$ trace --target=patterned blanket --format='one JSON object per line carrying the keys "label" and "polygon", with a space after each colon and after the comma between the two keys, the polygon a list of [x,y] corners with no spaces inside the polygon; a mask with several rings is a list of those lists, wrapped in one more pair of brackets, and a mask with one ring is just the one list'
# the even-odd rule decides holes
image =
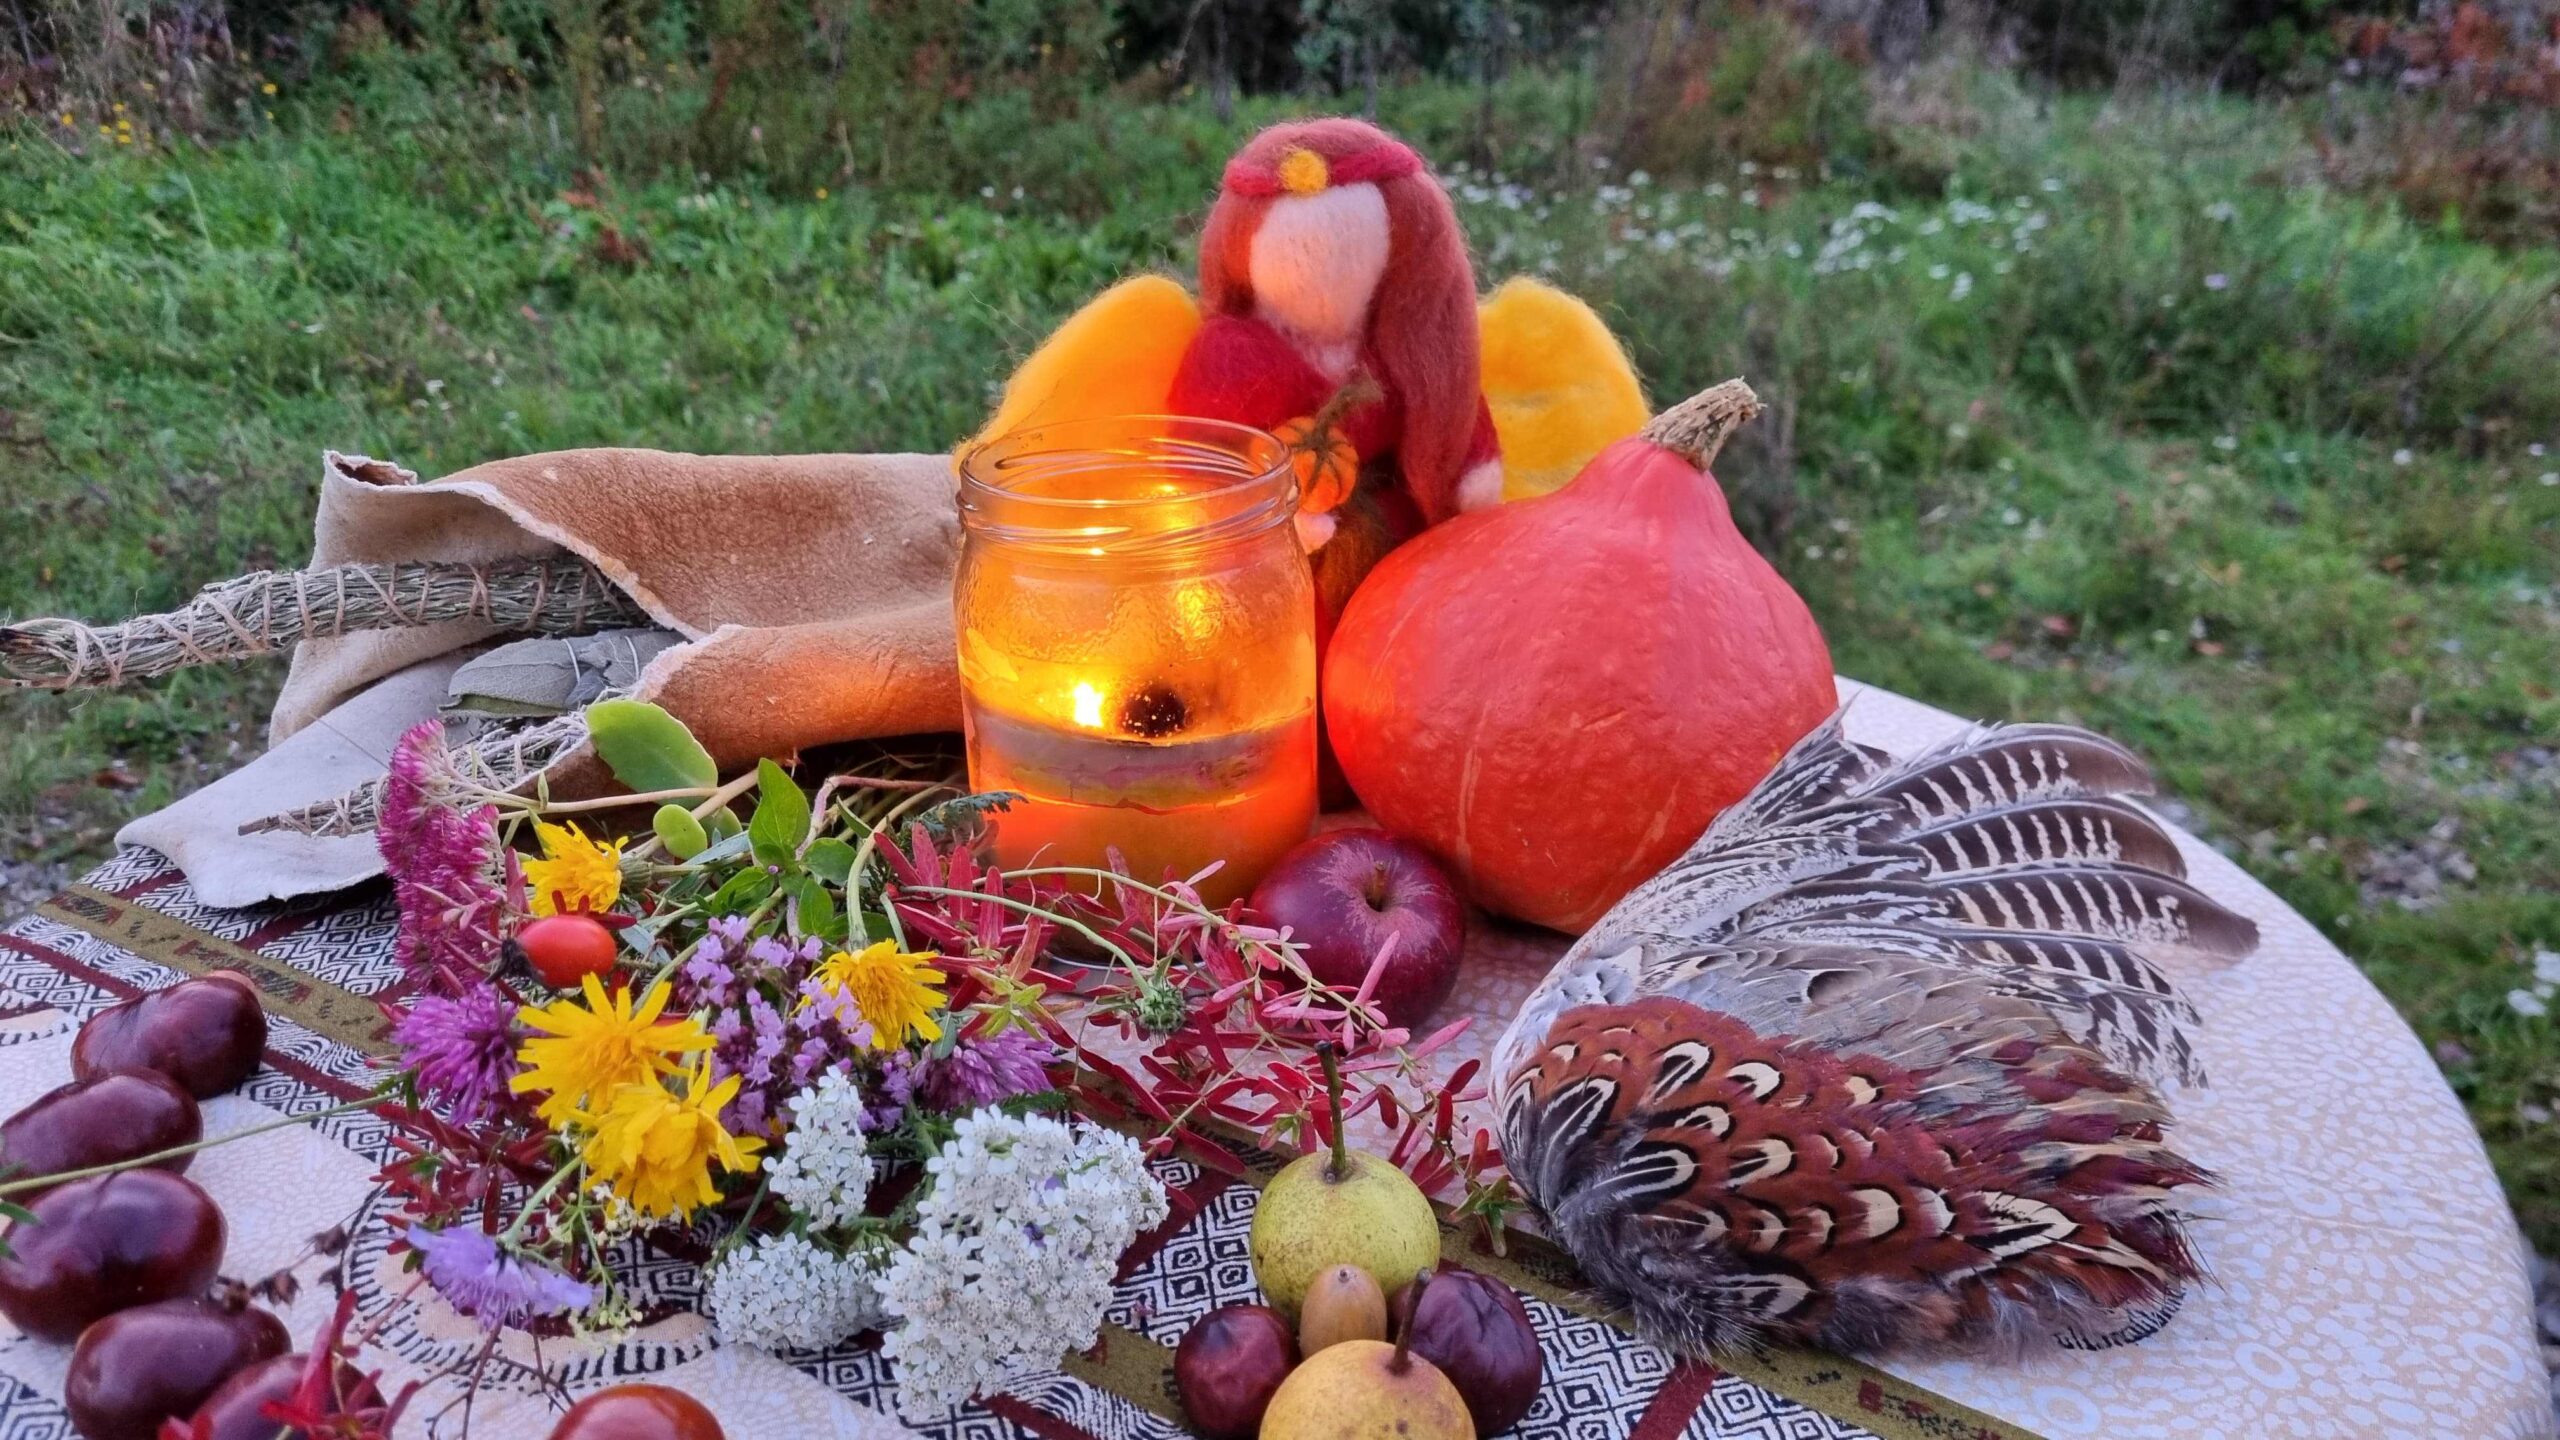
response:
{"label": "patterned blanket", "polygon": [[[263,987],[273,1019],[268,1063],[240,1092],[209,1107],[209,1131],[328,1109],[365,1089],[371,1061],[390,1052],[374,997],[392,993],[394,914],[378,894],[340,905],[242,911],[207,909],[155,854],[130,850],[0,937],[0,1098],[12,1106],[66,1078],[68,1042],[78,1019],[116,1000],[221,966],[248,971]],[[1569,1261],[1534,1236],[1516,1236],[1501,1256],[1452,1228],[1444,1240],[1450,1256],[1517,1287],[1539,1332],[1550,1370],[1536,1408],[1515,1433],[1527,1440],[1589,1435],[1828,1437],[2022,1437],[2028,1434],[1864,1365],[1794,1352],[1719,1367],[1675,1361],[1581,1300]],[[1049,1374],[918,1430],[933,1436],[1118,1439],[1183,1435],[1169,1381],[1172,1348],[1191,1321],[1215,1306],[1258,1298],[1245,1245],[1256,1192],[1280,1161],[1241,1146],[1242,1180],[1178,1160],[1157,1165],[1173,1200],[1170,1218],[1129,1250],[1100,1345]],[[631,1255],[650,1319],[618,1340],[514,1337],[484,1373],[469,1432],[480,1437],[540,1437],[551,1415],[535,1362],[576,1388],[652,1375],[701,1393],[735,1436],[896,1433],[891,1378],[873,1343],[786,1358],[723,1351],[690,1307],[699,1282],[687,1256],[660,1250]],[[383,1124],[357,1112],[206,1153],[191,1172],[221,1201],[235,1228],[225,1272],[249,1277],[290,1261],[312,1234],[355,1219],[353,1246],[334,1263],[315,1257],[301,1273],[350,1283],[371,1315],[409,1285],[385,1249],[368,1178],[392,1153]],[[460,1434],[461,1368],[473,1361],[477,1335],[434,1302],[414,1321],[393,1322],[382,1339],[401,1376],[440,1376],[422,1399],[420,1433]],[[67,1433],[58,1398],[64,1348],[13,1335],[0,1349],[0,1438]],[[317,1319],[329,1300],[322,1283],[294,1306],[298,1332]]]}
{"label": "patterned blanket", "polygon": [[[1674,1361],[1581,1302],[1563,1258],[1526,1235],[1497,1257],[1453,1232],[1446,1253],[1520,1289],[1544,1347],[1549,1377],[1520,1437],[1883,1437],[1894,1439],[2456,1436],[2532,1440],[2552,1433],[2519,1240],[2475,1135],[2416,1040],[2344,957],[2216,851],[2182,839],[2196,883],[2261,922],[2262,952],[2225,973],[2178,976],[2200,1003],[2214,1088],[2177,1097],[2182,1134],[2225,1181],[2201,1244],[2216,1277],[2163,1332],[2140,1344],[2094,1353],[2056,1351],[1994,1364],[1948,1359],[1896,1361],[1890,1370],[1793,1352],[1710,1365]],[[377,1337],[397,1379],[430,1378],[404,1434],[541,1439],[569,1393],[647,1376],[704,1396],[736,1440],[808,1436],[1122,1437],[1180,1436],[1168,1379],[1171,1345],[1208,1308],[1255,1296],[1245,1242],[1255,1192],[1273,1159],[1246,1152],[1242,1181],[1176,1161],[1158,1167],[1175,1200],[1167,1223],[1131,1248],[1099,1347],[958,1415],[901,1423],[876,1344],[779,1357],[720,1345],[693,1309],[699,1272],[680,1246],[631,1247],[620,1259],[645,1302],[640,1324],[612,1338],[510,1333],[485,1355],[477,1328],[428,1297]],[[221,966],[249,971],[274,1015],[266,1064],[239,1092],[206,1105],[208,1134],[325,1111],[367,1089],[388,1046],[376,1001],[398,985],[388,898],[363,892],[328,903],[229,911],[206,906],[155,853],[132,849],[0,935],[0,1114],[63,1082],[77,1020],[116,1000]],[[390,1256],[373,1175],[393,1152],[383,1123],[349,1112],[205,1152],[189,1172],[222,1204],[232,1226],[224,1273],[254,1278],[297,1263],[306,1288],[285,1317],[297,1335],[311,1334],[343,1285],[375,1316],[417,1284]],[[1454,1010],[1479,1020],[1446,1062],[1488,1045],[1560,948],[1554,937],[1491,928],[1474,935]],[[69,1351],[0,1325],[0,1440],[69,1434],[58,1400]],[[1932,743],[1957,722],[1899,697],[1865,691],[1850,714],[1853,737],[1898,750]],[[313,1255],[313,1236],[344,1225],[355,1239],[341,1254]]]}

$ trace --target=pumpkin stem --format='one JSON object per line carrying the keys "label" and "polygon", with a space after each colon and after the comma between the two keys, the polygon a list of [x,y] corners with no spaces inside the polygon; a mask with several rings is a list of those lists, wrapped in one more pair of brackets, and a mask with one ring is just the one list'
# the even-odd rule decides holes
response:
{"label": "pumpkin stem", "polygon": [[1762,413],[1765,408],[1744,380],[1736,377],[1714,386],[1670,408],[1653,418],[1640,433],[1645,440],[1680,454],[1701,470],[1709,468],[1734,430]]}

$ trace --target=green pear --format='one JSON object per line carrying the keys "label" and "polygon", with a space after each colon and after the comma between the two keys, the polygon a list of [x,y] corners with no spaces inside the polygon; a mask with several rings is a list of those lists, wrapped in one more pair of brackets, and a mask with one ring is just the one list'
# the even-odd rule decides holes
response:
{"label": "green pear", "polygon": [[1418,1272],[1435,1268],[1440,1256],[1440,1226],[1429,1201],[1410,1179],[1386,1159],[1348,1147],[1343,1138],[1340,1073],[1333,1045],[1318,1047],[1326,1072],[1333,1138],[1331,1149],[1303,1156],[1284,1167],[1264,1189],[1250,1232],[1248,1248],[1256,1277],[1271,1304],[1295,1323],[1315,1278],[1331,1267],[1348,1263],[1366,1271],[1389,1294]]}
{"label": "green pear", "polygon": [[[1446,1375],[1422,1357],[1410,1353],[1409,1337],[1394,1345],[1371,1339],[1345,1340],[1308,1356],[1274,1393],[1264,1414],[1257,1440],[1475,1440],[1475,1426],[1461,1394]],[[1428,1272],[1416,1272],[1414,1284],[1426,1283]]]}

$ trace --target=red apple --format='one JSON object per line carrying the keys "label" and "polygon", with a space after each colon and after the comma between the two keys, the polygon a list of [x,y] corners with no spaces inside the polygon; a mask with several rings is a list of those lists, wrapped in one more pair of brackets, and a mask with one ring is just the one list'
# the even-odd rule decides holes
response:
{"label": "red apple", "polygon": [[1359,987],[1382,947],[1395,945],[1371,997],[1391,1025],[1416,1026],[1447,996],[1457,977],[1465,935],[1465,914],[1456,886],[1424,848],[1374,828],[1331,830],[1308,839],[1282,857],[1256,887],[1249,904],[1269,924],[1286,927],[1304,948],[1306,962],[1316,979],[1348,989]]}

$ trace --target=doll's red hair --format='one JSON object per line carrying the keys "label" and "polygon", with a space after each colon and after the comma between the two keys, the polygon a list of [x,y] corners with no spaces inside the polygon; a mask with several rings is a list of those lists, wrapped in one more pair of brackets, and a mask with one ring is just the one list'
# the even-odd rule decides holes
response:
{"label": "doll's red hair", "polygon": [[1251,240],[1272,197],[1284,192],[1282,164],[1291,151],[1306,150],[1324,159],[1331,184],[1375,183],[1383,194],[1389,223],[1390,254],[1369,314],[1366,348],[1384,374],[1376,377],[1402,401],[1401,431],[1396,451],[1405,486],[1426,518],[1434,523],[1456,513],[1456,491],[1475,435],[1481,404],[1475,286],[1469,257],[1451,205],[1414,152],[1375,126],[1343,117],[1278,124],[1261,132],[1234,157],[1202,233],[1199,288],[1207,312],[1250,317],[1255,309],[1249,270]]}

